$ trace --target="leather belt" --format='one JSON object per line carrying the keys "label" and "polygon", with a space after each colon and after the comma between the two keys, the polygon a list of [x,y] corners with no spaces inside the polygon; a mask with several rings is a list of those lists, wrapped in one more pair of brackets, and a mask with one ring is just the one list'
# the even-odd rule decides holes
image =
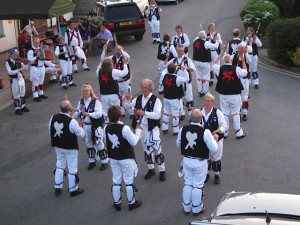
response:
{"label": "leather belt", "polygon": [[200,158],[189,156],[185,156],[184,154],[184,157],[192,159],[196,159],[202,161],[207,159],[205,159]]}

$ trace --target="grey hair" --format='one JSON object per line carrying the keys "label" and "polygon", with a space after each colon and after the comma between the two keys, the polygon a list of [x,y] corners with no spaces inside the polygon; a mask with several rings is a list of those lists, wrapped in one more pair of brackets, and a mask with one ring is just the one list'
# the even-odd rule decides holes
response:
{"label": "grey hair", "polygon": [[205,97],[209,97],[213,102],[215,99],[215,98],[212,94],[208,93],[206,94],[205,94],[204,98],[205,100]]}
{"label": "grey hair", "polygon": [[205,39],[206,37],[206,32],[204,30],[200,30],[202,31],[199,31],[198,36],[200,39]]}
{"label": "grey hair", "polygon": [[154,89],[154,84],[152,80],[148,79],[143,79],[141,82],[141,86],[143,82],[147,82],[149,86],[150,91],[152,92]]}

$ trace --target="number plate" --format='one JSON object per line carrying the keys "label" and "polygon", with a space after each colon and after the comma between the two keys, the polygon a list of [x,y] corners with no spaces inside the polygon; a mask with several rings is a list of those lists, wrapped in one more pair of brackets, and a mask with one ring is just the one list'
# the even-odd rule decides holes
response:
{"label": "number plate", "polygon": [[124,22],[120,22],[120,26],[123,26],[132,25],[132,21],[128,21]]}

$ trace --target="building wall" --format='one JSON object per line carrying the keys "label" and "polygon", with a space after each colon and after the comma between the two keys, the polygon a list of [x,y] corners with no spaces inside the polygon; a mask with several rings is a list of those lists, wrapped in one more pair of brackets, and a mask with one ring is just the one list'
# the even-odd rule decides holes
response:
{"label": "building wall", "polygon": [[0,20],[0,23],[2,23],[3,31],[3,37],[0,37],[0,52],[6,51],[17,46],[17,38],[15,30],[15,20]]}

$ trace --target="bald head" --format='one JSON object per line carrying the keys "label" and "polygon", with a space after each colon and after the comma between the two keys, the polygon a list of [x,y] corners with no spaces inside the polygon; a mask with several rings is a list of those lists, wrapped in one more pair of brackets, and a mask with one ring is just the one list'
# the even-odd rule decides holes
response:
{"label": "bald head", "polygon": [[224,62],[227,63],[231,63],[231,56],[228,54],[227,53],[224,57]]}
{"label": "bald head", "polygon": [[200,109],[196,108],[192,110],[191,118],[191,122],[196,123],[200,123],[202,119],[202,114]]}
{"label": "bald head", "polygon": [[71,109],[71,105],[70,101],[66,100],[62,101],[60,104],[60,108],[61,112],[66,113],[68,113]]}

